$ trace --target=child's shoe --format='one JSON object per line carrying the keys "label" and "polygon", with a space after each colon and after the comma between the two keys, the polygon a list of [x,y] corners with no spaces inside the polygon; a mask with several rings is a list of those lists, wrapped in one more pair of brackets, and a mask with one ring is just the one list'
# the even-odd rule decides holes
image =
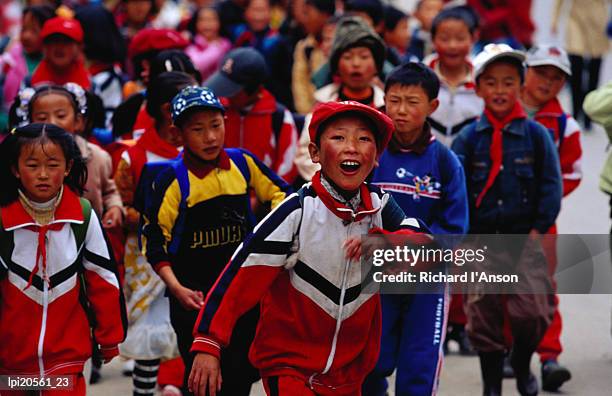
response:
{"label": "child's shoe", "polygon": [[571,374],[569,370],[563,366],[561,366],[556,360],[552,359],[546,361],[542,363],[541,369],[542,379],[542,388],[547,391],[557,391],[561,387],[563,383],[571,379]]}

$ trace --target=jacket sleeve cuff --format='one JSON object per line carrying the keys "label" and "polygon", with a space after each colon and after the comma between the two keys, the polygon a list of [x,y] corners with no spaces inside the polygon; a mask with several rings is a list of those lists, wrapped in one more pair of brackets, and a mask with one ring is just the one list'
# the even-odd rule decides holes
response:
{"label": "jacket sleeve cuff", "polygon": [[168,261],[161,261],[153,265],[153,268],[156,273],[159,274],[160,269],[167,266],[171,266],[171,263]]}
{"label": "jacket sleeve cuff", "polygon": [[219,343],[210,338],[205,336],[197,335],[194,339],[190,352],[195,353],[206,353],[214,356],[220,359],[221,347]]}
{"label": "jacket sleeve cuff", "polygon": [[119,355],[119,349],[117,345],[112,345],[110,346],[100,346],[100,352],[102,356],[104,361],[109,361],[114,357],[118,355]]}

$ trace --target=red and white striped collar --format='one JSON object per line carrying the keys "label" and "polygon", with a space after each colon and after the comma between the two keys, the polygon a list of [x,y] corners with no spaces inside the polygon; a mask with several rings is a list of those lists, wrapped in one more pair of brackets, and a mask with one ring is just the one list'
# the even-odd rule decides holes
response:
{"label": "red and white striped collar", "polygon": [[317,195],[329,210],[333,212],[336,216],[345,221],[358,221],[364,218],[365,216],[374,214],[380,210],[380,208],[374,208],[368,187],[365,182],[360,185],[361,200],[361,204],[357,212],[333,198],[331,195],[321,183],[321,174],[318,170],[313,177],[312,181],[312,185]]}

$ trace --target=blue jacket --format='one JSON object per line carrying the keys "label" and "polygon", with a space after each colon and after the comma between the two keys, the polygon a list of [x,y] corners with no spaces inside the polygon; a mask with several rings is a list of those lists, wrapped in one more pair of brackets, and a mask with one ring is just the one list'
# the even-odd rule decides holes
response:
{"label": "blue jacket", "polygon": [[387,149],[382,155],[379,161],[379,165],[374,172],[372,183],[391,193],[407,216],[419,218],[425,222],[433,234],[463,234],[467,232],[468,226],[468,207],[464,174],[462,166],[453,152],[434,139],[421,155],[415,152],[392,152]]}
{"label": "blue jacket", "polygon": [[544,234],[554,223],[560,209],[562,194],[562,182],[557,151],[549,133],[542,125],[527,119],[514,120],[503,129],[503,153],[502,168],[491,187],[484,197],[479,208],[475,208],[476,199],[484,187],[491,167],[490,148],[493,128],[484,114],[480,119],[465,127],[453,143],[452,148],[464,166],[466,174],[470,211],[470,233],[529,233],[533,228]]}

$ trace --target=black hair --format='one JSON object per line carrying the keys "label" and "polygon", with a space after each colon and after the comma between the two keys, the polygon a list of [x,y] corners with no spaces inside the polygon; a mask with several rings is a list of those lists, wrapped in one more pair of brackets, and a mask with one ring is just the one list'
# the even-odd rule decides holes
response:
{"label": "black hair", "polygon": [[192,40],[197,34],[197,22],[199,15],[202,10],[210,10],[214,11],[217,16],[219,20],[219,35],[221,35],[222,29],[221,22],[221,18],[218,6],[212,5],[207,5],[209,6],[198,7],[192,14],[186,27],[186,30],[190,32],[192,36]]}
{"label": "black hair", "polygon": [[69,173],[64,180],[64,184],[79,195],[83,195],[85,183],[87,179],[87,167],[73,136],[60,127],[50,124],[34,123],[13,130],[0,145],[0,181],[3,187],[0,191],[0,206],[5,206],[15,201],[18,197],[18,190],[21,186],[20,180],[13,174],[13,170],[17,167],[20,154],[24,147],[36,144],[42,145],[48,142],[56,143],[63,152],[67,164],[72,163]]}
{"label": "black hair", "polygon": [[349,13],[354,12],[363,12],[370,16],[372,20],[374,25],[377,26],[383,18],[383,3],[379,0],[348,0],[345,4],[345,12]]}
{"label": "black hair", "polygon": [[[357,118],[365,123],[368,128],[373,134],[375,136],[375,140],[378,140],[379,133],[377,133],[378,129],[375,122],[369,117],[359,111],[351,111],[347,111],[338,113],[331,116],[326,120],[321,123],[318,128],[315,137],[315,146],[320,147],[321,136],[328,126],[334,122],[340,119],[349,118]],[[377,141],[377,148],[379,142]]]}
{"label": "black hair", "polygon": [[431,33],[432,39],[436,35],[439,25],[443,22],[452,19],[463,21],[472,37],[479,26],[479,21],[478,16],[472,8],[468,6],[457,6],[455,7],[447,8],[440,11],[433,19],[431,29]]}
{"label": "black hair", "polygon": [[125,41],[118,29],[113,14],[101,5],[92,5],[80,6],[76,12],[75,17],[83,27],[88,27],[84,31],[84,50],[85,56],[89,59],[111,64],[124,61],[126,56],[127,50]]}
{"label": "black hair", "polygon": [[137,116],[146,98],[145,91],[141,92],[138,92],[130,96],[126,99],[117,107],[113,113],[111,121],[112,126],[113,136],[118,137],[132,132],[136,121]]}
{"label": "black hair", "polygon": [[94,128],[106,128],[106,112],[103,101],[99,96],[92,92],[86,91],[85,93],[87,101],[87,110],[84,116],[85,121],[84,131],[80,134],[88,139],[91,135]]}
{"label": "black hair", "polygon": [[[522,61],[513,57],[509,56],[504,56],[499,58],[486,65],[485,69],[496,63],[504,63],[512,66],[516,68],[519,74],[521,86],[523,84],[525,75],[525,68]],[[482,72],[476,79],[476,83],[478,84],[479,80],[482,76]]]}
{"label": "black hair", "polygon": [[49,5],[38,5],[34,6],[30,6],[25,8],[22,12],[22,16],[30,14],[34,17],[42,28],[45,22],[55,16],[55,10]]}
{"label": "black hair", "polygon": [[402,11],[392,6],[389,5],[384,7],[384,26],[386,31],[393,31],[401,20],[408,17],[408,15]]}
{"label": "black hair", "polygon": [[192,76],[181,72],[172,71],[162,73],[154,79],[152,81],[147,91],[147,98],[146,109],[149,115],[159,122],[162,118],[161,107],[163,104],[168,103],[185,87],[196,84],[196,82]]}
{"label": "black hair", "polygon": [[165,50],[160,52],[152,59],[150,67],[150,75],[149,80],[152,81],[158,77],[161,73],[174,71],[177,72],[181,72],[192,76],[199,84],[202,82],[201,75],[194,65],[190,57],[181,50],[175,49],[171,49],[169,50]]}
{"label": "black hair", "polygon": [[335,14],[336,9],[335,0],[305,0],[305,4],[311,5],[311,6],[315,8],[319,11],[323,13],[327,14],[331,16]]}
{"label": "black hair", "polygon": [[440,83],[439,79],[433,70],[422,63],[418,62],[409,62],[400,65],[391,71],[387,77],[385,83],[385,94],[389,90],[391,86],[397,85],[406,86],[419,86],[424,90],[430,100],[436,99],[439,93]]}

